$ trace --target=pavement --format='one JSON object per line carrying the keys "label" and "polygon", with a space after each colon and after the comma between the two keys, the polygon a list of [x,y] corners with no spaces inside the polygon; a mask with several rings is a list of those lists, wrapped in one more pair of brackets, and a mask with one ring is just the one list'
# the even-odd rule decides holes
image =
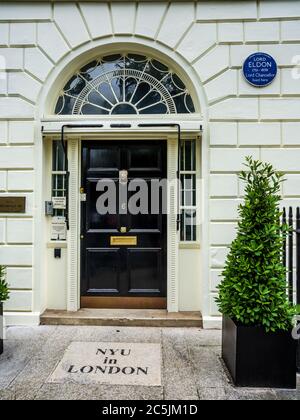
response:
{"label": "pavement", "polygon": [[[214,330],[202,330],[198,328],[162,328],[71,326],[41,326],[37,327],[11,327],[7,328],[4,353],[0,357],[0,400],[77,400],[81,399],[96,400],[233,400],[300,400],[300,378],[298,378],[298,389],[294,391],[267,389],[238,389],[232,385],[220,358],[221,348],[221,332]],[[137,386],[121,385],[65,383],[61,384],[50,383],[46,382],[61,360],[68,346],[74,341],[85,342],[134,343],[159,343],[162,350],[162,386]]]}

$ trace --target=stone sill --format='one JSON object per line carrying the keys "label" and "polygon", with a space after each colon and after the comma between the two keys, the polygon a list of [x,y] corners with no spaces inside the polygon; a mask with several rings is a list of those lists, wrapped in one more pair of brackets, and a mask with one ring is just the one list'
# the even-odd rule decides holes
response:
{"label": "stone sill", "polygon": [[179,249],[200,249],[201,247],[200,243],[198,242],[180,242],[179,245]]}
{"label": "stone sill", "polygon": [[47,243],[47,248],[54,249],[60,249],[67,248],[67,242],[65,241],[52,241]]}

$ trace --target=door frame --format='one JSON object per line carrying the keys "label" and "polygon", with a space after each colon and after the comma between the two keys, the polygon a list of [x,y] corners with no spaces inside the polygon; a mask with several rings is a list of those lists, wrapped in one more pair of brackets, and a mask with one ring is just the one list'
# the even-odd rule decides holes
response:
{"label": "door frame", "polygon": [[[76,198],[70,201],[69,207],[70,225],[67,241],[67,307],[67,311],[76,311],[80,309],[80,273],[81,269],[80,262],[80,233],[81,205],[79,197],[79,192],[81,185],[81,141],[90,139],[105,140],[121,140],[132,139],[137,141],[142,140],[163,140],[167,141],[167,173],[168,179],[176,179],[177,173],[177,156],[178,152],[177,137],[176,133],[154,133],[150,131],[146,133],[125,133],[121,131],[118,135],[114,134],[101,133],[91,136],[82,134],[73,136],[68,136],[68,150],[70,177],[69,180],[69,195]],[[179,233],[176,228],[177,208],[177,187],[170,189],[168,196],[168,207],[170,210],[167,216],[167,312],[178,312],[178,257]]]}
{"label": "door frame", "polygon": [[[177,130],[168,127],[160,128],[152,128],[142,129],[137,127],[140,122],[157,123],[166,122],[174,122],[173,116],[164,116],[160,119],[146,118],[141,119],[115,118],[101,119],[91,118],[87,119],[69,118],[49,118],[42,121],[43,138],[50,140],[59,140],[61,136],[61,128],[63,124],[82,123],[88,124],[103,123],[103,129],[75,129],[65,133],[65,137],[67,141],[70,177],[69,182],[69,193],[72,198],[69,208],[70,228],[64,246],[67,260],[66,267],[66,310],[73,312],[80,310],[80,229],[81,207],[79,197],[79,192],[81,181],[81,140],[126,140],[153,140],[157,139],[167,141],[167,153],[168,179],[176,179],[177,173],[177,157],[178,153]],[[167,216],[167,312],[179,312],[179,279],[178,260],[180,236],[176,229],[177,207],[177,187],[168,193],[168,204],[172,210]],[[176,116],[175,122],[180,124],[181,128],[182,139],[197,138],[201,136],[203,121],[199,114],[184,116]],[[111,127],[111,122],[122,123],[127,123],[132,127],[129,129]],[[44,199],[48,199],[46,194]]]}
{"label": "door frame", "polygon": [[[81,266],[79,275],[80,277],[80,308],[102,308],[135,309],[167,309],[167,295],[168,291],[167,276],[168,263],[167,258],[167,214],[162,214],[162,229],[160,245],[163,251],[163,264],[161,268],[163,277],[163,284],[162,289],[166,295],[162,296],[145,296],[141,295],[133,296],[128,295],[124,296],[107,295],[103,294],[98,296],[92,295],[86,295],[82,294],[85,285],[86,267]],[[160,151],[163,152],[160,156],[162,160],[162,178],[167,178],[168,174],[167,160],[168,156],[167,143],[166,139],[162,140],[158,139],[154,140],[153,139],[147,140],[139,138],[135,140],[129,139],[94,140],[82,138],[80,146],[80,157],[81,169],[80,173],[81,187],[85,186],[86,179],[87,175],[83,158],[83,152],[85,145],[88,149],[90,145],[99,145],[103,142],[107,145],[113,145],[114,141],[119,146],[126,149],[126,143],[130,146],[136,143],[144,145],[153,145],[155,141],[160,143]],[[85,230],[84,226],[86,219],[87,203],[81,203],[80,226],[81,235]],[[80,265],[85,264],[84,260],[87,247],[82,235],[80,245]],[[148,171],[147,179],[150,176]],[[111,233],[112,236],[117,233]],[[107,249],[111,249],[109,246]]]}

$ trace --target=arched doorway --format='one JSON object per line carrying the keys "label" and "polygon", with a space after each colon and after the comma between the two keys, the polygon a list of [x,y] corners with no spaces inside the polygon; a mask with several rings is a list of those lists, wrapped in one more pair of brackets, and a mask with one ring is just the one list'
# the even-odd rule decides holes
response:
{"label": "arched doorway", "polygon": [[[145,55],[133,49],[120,53],[114,48],[111,54],[93,55],[93,59],[82,63],[65,80],[57,96],[52,101],[51,114],[58,116],[55,124],[58,132],[64,123],[71,121],[81,126],[80,130],[72,129],[67,135],[70,170],[69,197],[76,196],[80,189],[86,200],[81,202],[79,207],[70,202],[70,231],[67,235],[68,261],[68,310],[75,310],[79,307],[121,307],[166,308],[170,311],[178,311],[178,242],[194,242],[198,240],[196,185],[200,146],[198,140],[201,122],[194,117],[196,106],[185,81],[168,62],[150,54]],[[170,213],[164,214],[160,211],[155,216],[142,214],[137,217],[122,215],[118,211],[111,217],[99,216],[95,211],[97,199],[96,193],[98,181],[108,178],[116,184],[120,184],[121,176],[125,171],[129,181],[134,176],[146,182],[165,179],[173,182],[180,175],[185,186],[180,193],[182,199],[180,211],[181,231],[177,231],[179,198],[175,187],[166,193]],[[63,188],[52,188],[52,197],[64,196],[64,166],[58,167],[62,163],[60,140],[53,136],[52,162],[57,162],[57,167],[52,167],[52,184]],[[91,122],[104,125],[102,130],[84,130],[84,125]],[[127,238],[128,243],[112,245],[112,239]],[[178,133],[174,125],[181,126],[182,144],[178,143]],[[55,217],[63,217],[65,212],[61,209],[55,211]],[[151,123],[147,129],[138,128],[144,122]],[[47,136],[47,122],[44,127],[44,132]],[[181,152],[183,157],[180,163],[178,158]]]}

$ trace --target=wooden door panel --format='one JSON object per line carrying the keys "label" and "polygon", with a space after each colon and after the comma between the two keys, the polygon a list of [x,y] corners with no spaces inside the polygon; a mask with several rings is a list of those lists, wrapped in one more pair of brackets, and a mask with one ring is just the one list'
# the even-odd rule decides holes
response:
{"label": "wooden door panel", "polygon": [[86,278],[88,279],[87,290],[88,293],[92,293],[119,294],[121,291],[120,283],[121,271],[121,250],[118,248],[95,248],[86,250]]}
{"label": "wooden door panel", "polygon": [[117,208],[119,204],[118,197],[118,179],[114,178],[110,178],[114,187],[116,191],[117,198],[116,203],[116,209],[115,213],[110,212],[109,214],[99,214],[97,210],[97,201],[103,193],[104,195],[106,191],[97,191],[97,185],[100,178],[87,178],[86,181],[86,205],[85,203],[87,217],[85,218],[87,231],[105,231],[118,232],[120,224],[119,217],[117,212]]}
{"label": "wooden door panel", "polygon": [[152,146],[150,147],[146,145],[145,146],[141,145],[139,147],[131,146],[127,149],[128,169],[131,172],[143,172],[141,173],[150,172],[162,172],[162,161],[161,146],[159,145],[152,144]]}
{"label": "wooden door panel", "polygon": [[128,249],[127,252],[128,280],[128,290],[130,294],[135,293],[143,294],[160,295],[162,292],[161,288],[163,283],[162,280],[162,249],[140,248],[136,248],[134,249]]}
{"label": "wooden door panel", "polygon": [[96,146],[90,148],[88,154],[88,174],[92,174],[96,172],[101,173],[110,172],[114,172],[118,171],[121,165],[121,151],[120,147],[111,144],[106,146],[104,145],[101,147]]}

